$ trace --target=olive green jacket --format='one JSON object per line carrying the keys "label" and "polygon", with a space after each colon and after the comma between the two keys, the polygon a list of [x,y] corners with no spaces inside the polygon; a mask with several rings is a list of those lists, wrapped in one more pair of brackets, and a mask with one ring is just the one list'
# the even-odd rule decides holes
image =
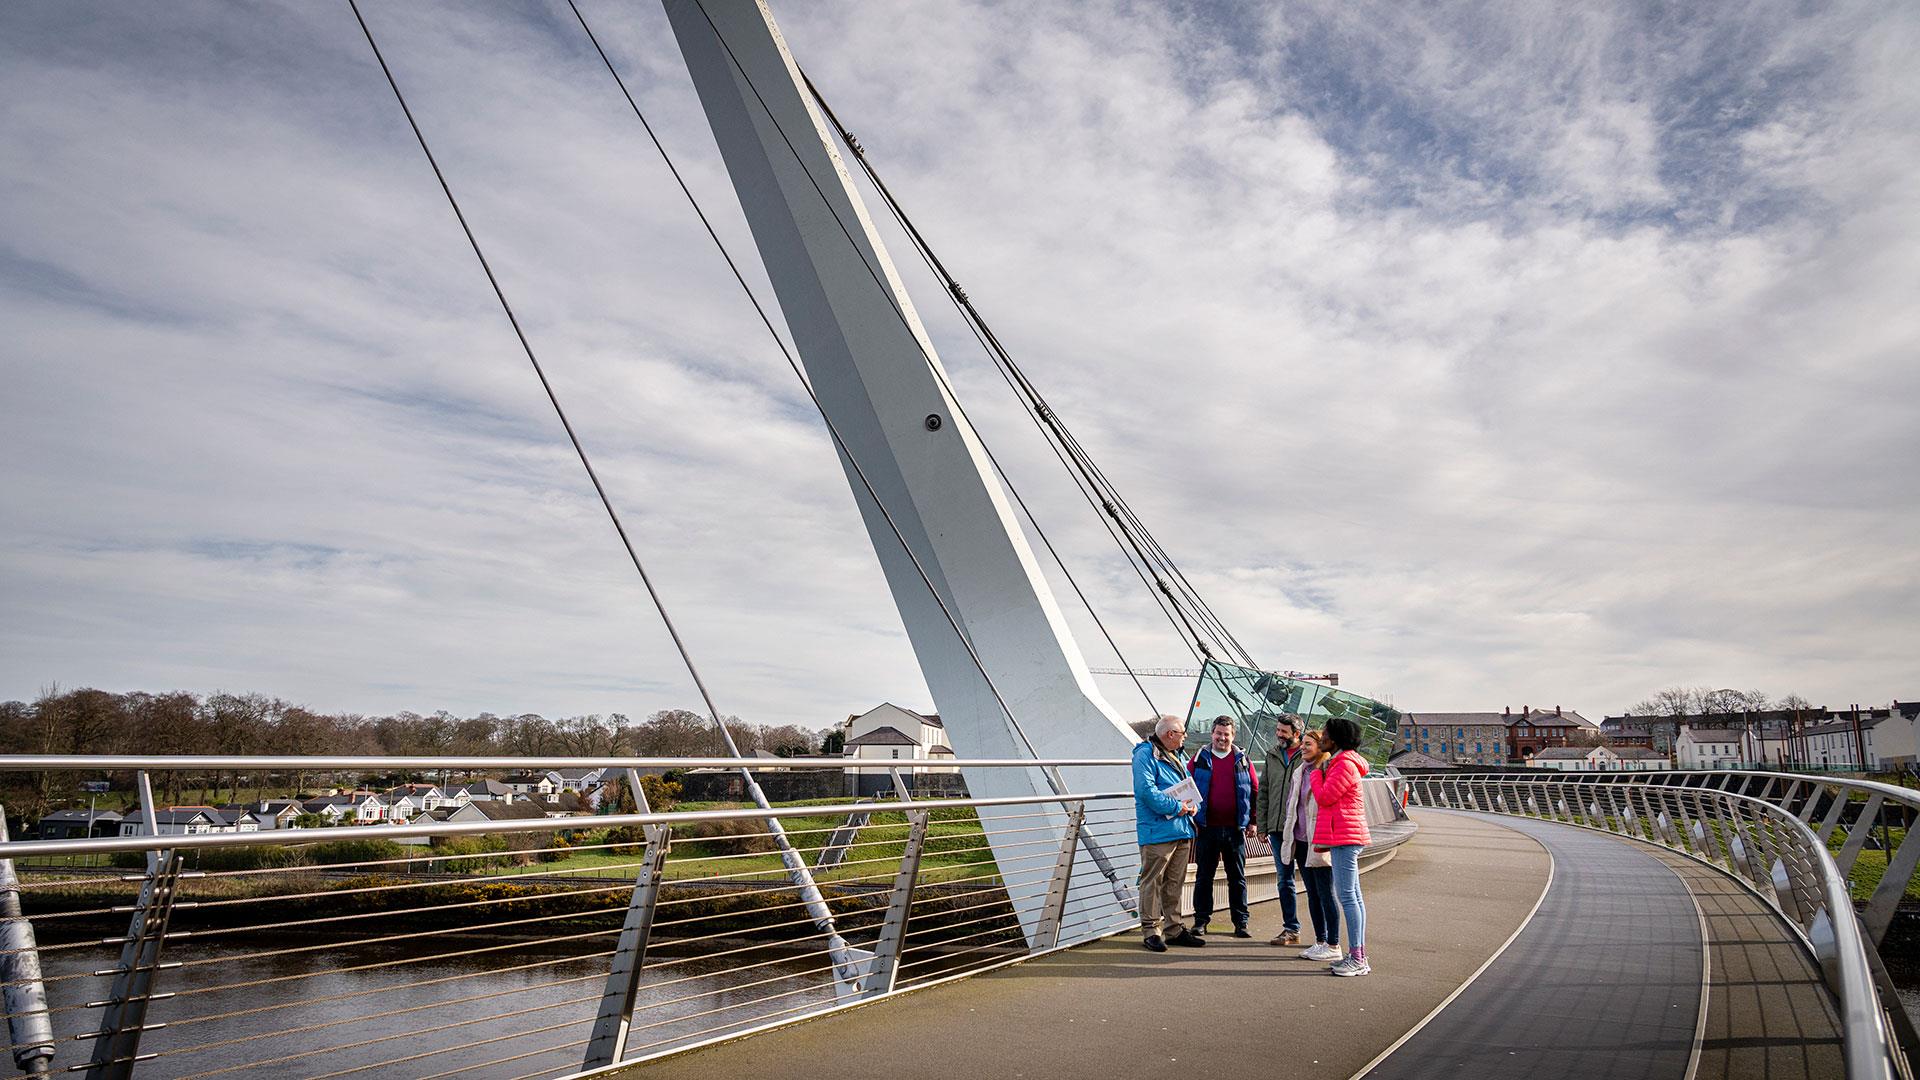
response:
{"label": "olive green jacket", "polygon": [[1291,774],[1302,759],[1298,750],[1290,751],[1276,746],[1270,749],[1262,766],[1252,822],[1261,835],[1278,834],[1284,831],[1287,788]]}

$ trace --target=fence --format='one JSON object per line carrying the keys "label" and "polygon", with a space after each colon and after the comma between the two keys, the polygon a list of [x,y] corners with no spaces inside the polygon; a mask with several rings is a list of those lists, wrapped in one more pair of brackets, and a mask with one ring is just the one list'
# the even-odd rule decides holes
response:
{"label": "fence", "polygon": [[[1132,797],[1130,790],[992,799],[921,799],[808,806],[0,843],[0,862],[20,861],[22,916],[6,920],[0,960],[39,959],[38,984],[15,963],[7,969],[9,1051],[30,1071],[84,1071],[90,1076],[262,1077],[586,1075],[983,971],[1134,926]],[[0,771],[33,768],[125,769],[181,767],[180,759],[0,758]],[[486,768],[493,760],[322,759],[299,762],[308,769]],[[44,868],[49,859],[134,853],[141,864],[123,873]],[[1124,762],[967,762],[968,768],[1108,767],[1124,783]],[[279,769],[287,759],[197,759],[201,767]],[[846,763],[792,759],[782,767],[840,769]],[[632,758],[616,767],[659,767],[660,761]]]}
{"label": "fence", "polygon": [[[1413,805],[1528,816],[1600,830],[1668,848],[1729,874],[1775,909],[1817,961],[1839,1008],[1849,1078],[1909,1077],[1920,1043],[1876,952],[1920,857],[1920,845],[1904,827],[1920,809],[1920,793],[1877,783],[1786,774],[1721,770],[1708,772],[1559,774],[1541,779],[1483,775],[1409,777]],[[1862,913],[1856,916],[1848,877],[1882,814],[1900,813],[1903,834]],[[1847,832],[1836,857],[1827,842],[1844,823]]]}

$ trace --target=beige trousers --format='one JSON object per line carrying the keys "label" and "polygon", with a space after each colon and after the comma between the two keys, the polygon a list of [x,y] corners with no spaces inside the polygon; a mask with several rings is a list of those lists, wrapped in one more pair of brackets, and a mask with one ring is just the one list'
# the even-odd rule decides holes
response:
{"label": "beige trousers", "polygon": [[1142,929],[1146,937],[1170,931],[1185,929],[1180,912],[1180,902],[1183,895],[1191,841],[1184,840],[1143,846],[1140,850],[1141,858],[1139,896]]}

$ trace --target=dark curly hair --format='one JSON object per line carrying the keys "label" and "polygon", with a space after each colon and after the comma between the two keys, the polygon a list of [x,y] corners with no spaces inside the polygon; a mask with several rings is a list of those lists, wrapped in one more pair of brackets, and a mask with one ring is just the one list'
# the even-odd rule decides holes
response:
{"label": "dark curly hair", "polygon": [[1324,730],[1338,750],[1354,751],[1358,749],[1362,740],[1362,734],[1359,727],[1354,721],[1343,716],[1338,716],[1328,719]]}

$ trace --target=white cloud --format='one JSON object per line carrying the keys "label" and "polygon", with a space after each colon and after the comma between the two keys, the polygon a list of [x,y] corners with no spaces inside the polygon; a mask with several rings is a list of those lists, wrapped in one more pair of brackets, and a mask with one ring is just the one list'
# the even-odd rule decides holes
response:
{"label": "white cloud", "polygon": [[[1554,703],[1604,713],[1671,682],[1764,686],[1839,703],[1910,694],[1917,509],[1916,109],[1899,45],[1916,37],[1914,14],[1880,7],[1698,9],[1653,20],[1604,4],[1562,19],[1533,6],[1343,4],[1244,12],[1117,4],[1015,10],[992,5],[788,5],[777,11],[790,43],[999,330],[1243,641],[1274,666],[1341,670],[1348,685],[1418,709]],[[646,712],[693,696],[351,20],[334,8],[119,7],[90,15],[18,4],[0,10],[0,199],[0,445],[2,697],[45,684],[262,689],[330,708]],[[825,435],[565,11],[369,5],[368,15],[458,194],[726,710],[815,724],[880,699],[926,699]],[[1138,664],[1184,659],[1158,613],[920,274],[907,272],[970,409]],[[730,245],[754,263],[734,200],[659,12],[584,6]]]}

